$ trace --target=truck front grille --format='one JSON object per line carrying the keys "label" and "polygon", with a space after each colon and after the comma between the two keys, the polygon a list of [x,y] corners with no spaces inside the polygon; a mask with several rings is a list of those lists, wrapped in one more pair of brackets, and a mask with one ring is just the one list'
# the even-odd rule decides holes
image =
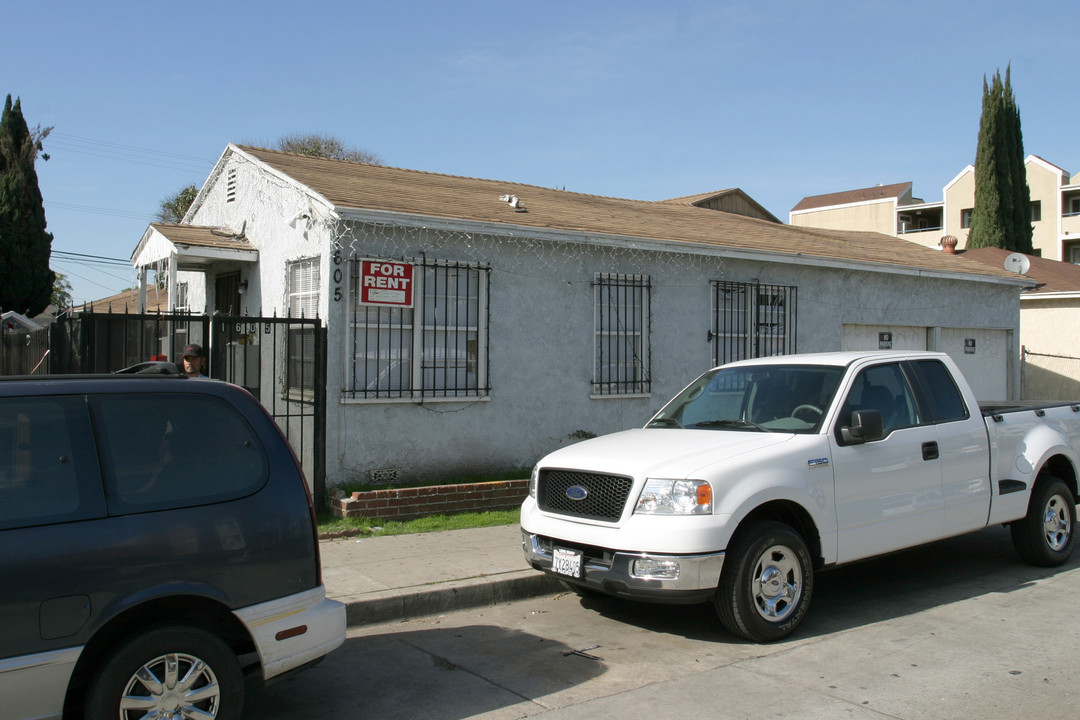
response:
{"label": "truck front grille", "polygon": [[607,521],[617,521],[621,516],[633,483],[632,479],[624,476],[606,475],[556,469],[544,469],[539,472],[537,492],[538,504],[541,510],[553,513]]}

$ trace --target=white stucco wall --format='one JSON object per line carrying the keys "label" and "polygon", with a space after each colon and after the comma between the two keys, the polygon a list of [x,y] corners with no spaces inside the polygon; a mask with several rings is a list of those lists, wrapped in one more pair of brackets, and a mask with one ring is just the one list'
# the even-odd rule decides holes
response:
{"label": "white stucco wall", "polygon": [[[327,222],[329,209],[285,180],[234,157],[204,188],[202,200],[189,222],[239,229],[246,221],[245,234],[260,256],[249,280],[250,314],[285,314],[287,262],[319,256],[321,285],[320,314],[328,329],[327,485],[367,480],[373,471],[395,470],[402,479],[529,466],[545,454],[585,433],[602,434],[643,424],[654,411],[711,364],[711,280],[797,286],[797,349],[801,352],[840,350],[848,325],[980,328],[1015,331],[1019,321],[1018,288],[1010,285],[829,267],[809,262],[752,260],[649,250],[603,239],[545,233],[541,239],[508,233],[498,235],[437,220],[401,219],[408,227],[395,227],[393,218],[372,215],[352,225]],[[342,398],[351,369],[350,299],[347,262],[342,264],[344,284],[334,283],[332,252],[339,242],[344,257],[427,258],[448,262],[489,263],[489,395],[484,398],[412,401],[361,401]],[[594,280],[596,273],[647,274],[651,283],[651,393],[646,397],[592,397],[590,382],[594,359]],[[235,202],[225,202],[229,170],[234,170]],[[275,371],[264,363],[264,376]]]}

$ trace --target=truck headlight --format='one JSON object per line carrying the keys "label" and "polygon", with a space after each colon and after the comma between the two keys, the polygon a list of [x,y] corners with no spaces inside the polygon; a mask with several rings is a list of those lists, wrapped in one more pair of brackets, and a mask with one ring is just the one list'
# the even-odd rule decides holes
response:
{"label": "truck headlight", "polygon": [[530,478],[528,493],[529,497],[536,499],[537,495],[538,475],[538,465],[535,465],[532,470]]}
{"label": "truck headlight", "polygon": [[635,513],[648,514],[680,515],[693,514],[712,514],[712,487],[706,480],[672,480],[648,479],[635,507]]}

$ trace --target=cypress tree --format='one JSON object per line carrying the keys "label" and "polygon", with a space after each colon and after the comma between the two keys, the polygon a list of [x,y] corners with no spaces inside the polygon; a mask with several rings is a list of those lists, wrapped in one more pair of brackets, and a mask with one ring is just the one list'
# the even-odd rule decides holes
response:
{"label": "cypress tree", "polygon": [[13,102],[8,94],[0,121],[0,310],[12,310],[28,316],[39,314],[48,306],[54,287],[55,275],[49,267],[53,235],[47,232],[44,208],[34,164],[42,139],[50,130],[40,131],[36,138],[30,131],[22,114],[20,99]]}
{"label": "cypress tree", "polygon": [[970,230],[966,247],[973,248],[992,246],[1029,254],[1033,253],[1030,199],[1030,191],[1027,185],[1020,117],[1011,86],[1011,68],[1007,68],[1004,83],[1001,78],[1000,71],[996,72],[989,87],[984,76],[984,89],[975,166],[975,201]]}

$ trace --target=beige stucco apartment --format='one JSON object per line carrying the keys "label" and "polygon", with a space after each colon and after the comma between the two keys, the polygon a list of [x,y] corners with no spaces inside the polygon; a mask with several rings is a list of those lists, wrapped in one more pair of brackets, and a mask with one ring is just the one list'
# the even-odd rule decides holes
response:
{"label": "beige stucco apartment", "polygon": [[[974,167],[970,164],[944,186],[941,201],[927,202],[913,196],[911,182],[893,184],[807,197],[800,201],[789,213],[789,221],[792,226],[827,229],[871,231],[903,238],[930,247],[939,247],[943,236],[957,237],[959,250],[966,246],[975,194]],[[1034,155],[1028,155],[1025,164],[1032,205],[1033,244],[1036,256],[1080,264],[1080,177],[1074,179],[1068,172]]]}

